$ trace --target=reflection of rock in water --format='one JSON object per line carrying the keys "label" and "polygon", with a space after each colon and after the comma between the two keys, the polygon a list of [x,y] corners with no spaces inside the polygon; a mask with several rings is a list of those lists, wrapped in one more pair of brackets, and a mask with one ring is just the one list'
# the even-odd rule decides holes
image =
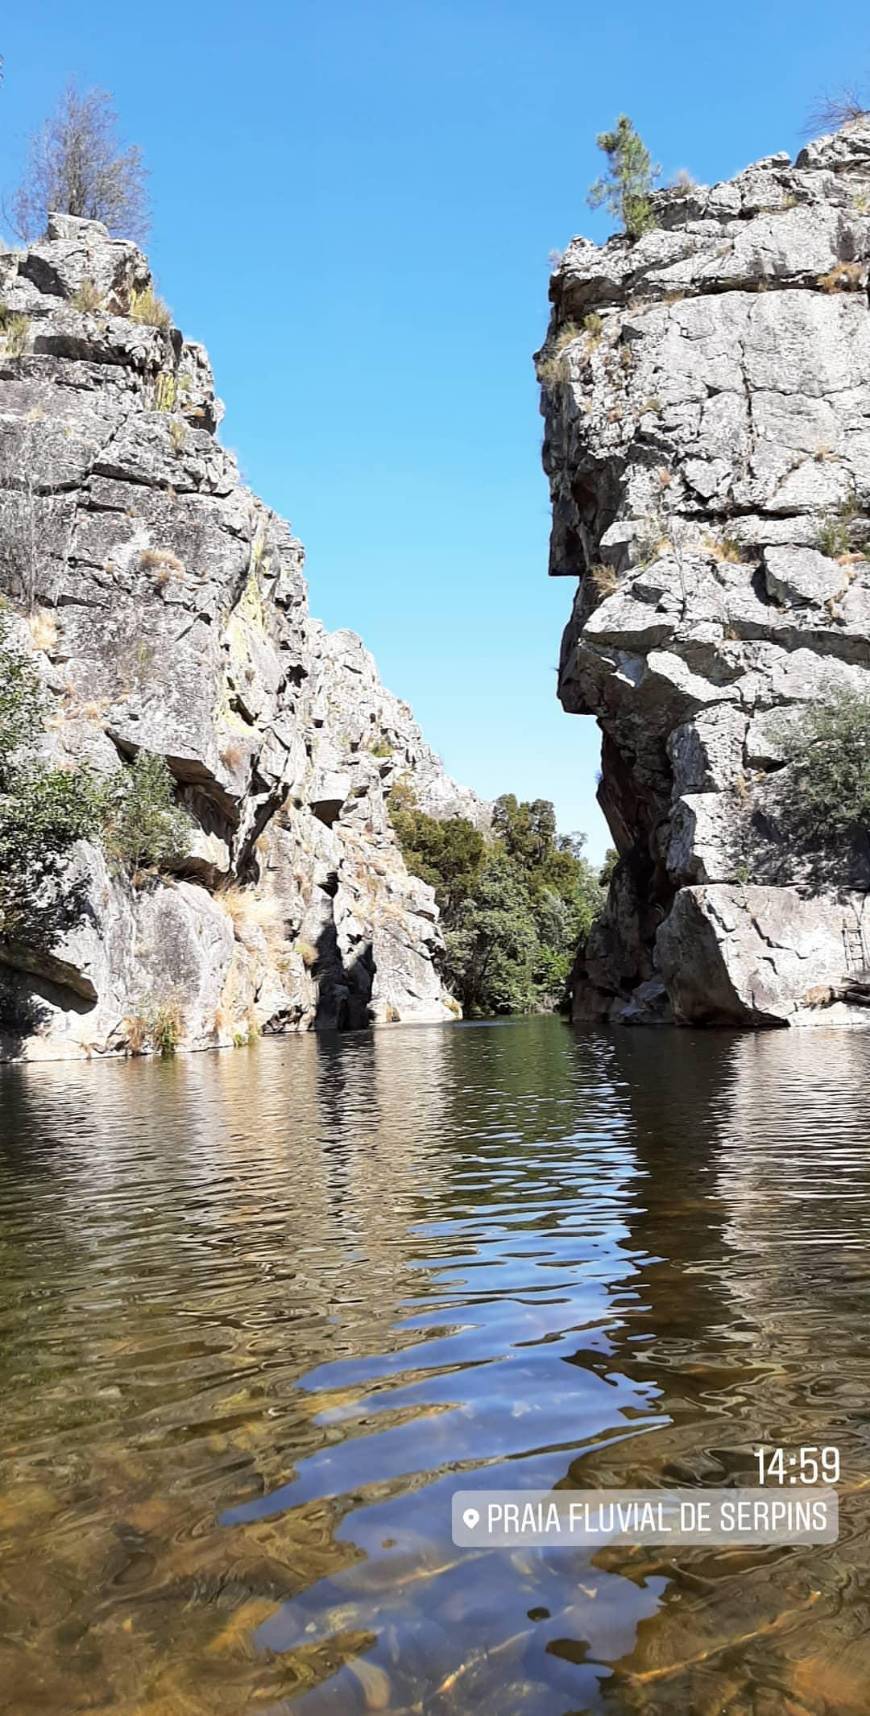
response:
{"label": "reflection of rock in water", "polygon": [[[764,1556],[459,1552],[449,1542],[449,1498],[456,1484],[711,1482],[750,1473],[757,1439],[841,1443],[851,1479],[864,1469],[861,1422],[867,1399],[860,1330],[866,1310],[860,1236],[867,1208],[859,1132],[869,1090],[851,1037],[819,1071],[801,1039],[645,1034],[581,1039],[552,1020],[266,1043],[245,1055],[13,1073],[2,1080],[10,1143],[0,1160],[3,1603],[0,1675],[11,1709],[63,1716],[100,1706],[112,1716],[234,1716],[248,1705],[284,1716],[425,1710],[427,1716],[553,1716],[554,1711],[820,1713],[826,1675],[834,1708],[856,1715],[853,1689],[863,1676],[859,1497],[846,1503],[847,1536],[837,1550]],[[852,1081],[854,1108],[832,1088]]]}
{"label": "reflection of rock in water", "polygon": [[[440,1032],[418,1033],[417,1078],[400,1101],[367,1036],[365,1056],[347,1038],[345,1076],[337,1079],[327,1043],[313,1038],[262,1044],[248,1054],[96,1067],[17,1069],[4,1075],[0,1203],[4,1216],[0,1320],[4,1329],[1,1517],[4,1539],[4,1617],[0,1677],[16,1711],[66,1712],[91,1707],[96,1686],[114,1714],[151,1711],[143,1689],[159,1681],[158,1708],[237,1712],[250,1680],[277,1696],[287,1687],[286,1670],[253,1662],[247,1642],[252,1632],[305,1579],[334,1573],[357,1553],[332,1537],[338,1505],[321,1501],[286,1520],[253,1519],[232,1529],[216,1523],[227,1506],[280,1487],[330,1436],[320,1417],[341,1411],[342,1389],[316,1394],[297,1383],[315,1365],[388,1347],[398,1304],[422,1282],[403,1241],[411,1220],[444,1182],[438,1151]],[[425,1154],[415,1113],[426,1113]]]}
{"label": "reflection of rock in water", "polygon": [[870,1667],[865,1608],[858,1595],[868,1570],[868,1508],[859,1486],[870,1481],[870,1439],[866,1426],[870,1373],[865,1339],[870,1298],[867,1228],[870,1186],[865,1117],[870,1099],[870,1073],[859,1036],[833,1033],[727,1039],[702,1037],[656,1039],[664,1079],[653,1083],[650,1040],[619,1039],[615,1054],[631,1090],[639,1156],[650,1170],[644,1213],[632,1227],[636,1242],[667,1260],[644,1272],[649,1309],[636,1320],[654,1335],[647,1349],[625,1345],[620,1356],[631,1371],[648,1364],[658,1383],[670,1424],[572,1469],[573,1481],[647,1482],[717,1483],[755,1480],[755,1446],[837,1445],[842,1451],[841,1543],[831,1548],[749,1552],[606,1553],[599,1561],[610,1570],[668,1573],[669,1585],[657,1615],[641,1626],[635,1648],[621,1661],[604,1697],[608,1710],[710,1716],[719,1710],[789,1716],[805,1712],[865,1713]]}

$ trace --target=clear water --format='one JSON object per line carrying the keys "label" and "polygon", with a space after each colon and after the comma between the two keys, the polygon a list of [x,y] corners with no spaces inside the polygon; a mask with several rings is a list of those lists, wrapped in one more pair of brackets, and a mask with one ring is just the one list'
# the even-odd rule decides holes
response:
{"label": "clear water", "polygon": [[[870,1038],[822,1031],[756,1037],[667,1032],[577,1036],[556,1019],[265,1042],[250,1051],[158,1061],[4,1069],[0,1083],[0,1707],[21,1716],[97,1711],[119,1716],[397,1712],[567,1716],[585,1711],[789,1716],[870,1709]],[[838,1444],[843,1458],[840,1543],[827,1549],[471,1552],[453,1548],[449,1527],[453,1487],[753,1482],[758,1442]]]}

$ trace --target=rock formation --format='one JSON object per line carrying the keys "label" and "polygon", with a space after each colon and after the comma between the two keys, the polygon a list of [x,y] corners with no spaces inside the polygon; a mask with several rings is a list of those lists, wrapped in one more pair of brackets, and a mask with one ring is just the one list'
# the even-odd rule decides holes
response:
{"label": "rock formation", "polygon": [[0,948],[0,1043],[3,1055],[63,1056],[149,1046],[156,1014],[170,1012],[185,1047],[232,1043],[262,1030],[450,1018],[457,1010],[438,977],[440,935],[432,890],[407,873],[390,826],[384,794],[391,781],[407,774],[423,809],[485,817],[480,801],[448,780],[405,705],[382,688],[372,659],[354,633],[329,633],[308,614],[302,550],[287,526],[241,484],[234,459],[214,436],[221,414],[206,352],[175,329],[154,295],[146,260],[132,244],[111,239],[99,224],[55,215],[44,242],[0,255],[0,579],[22,646],[35,651],[51,708],[46,744],[55,761],[107,771],[144,749],[167,759],[189,820],[189,850],[172,875],[136,883],[110,866],[97,847],[79,848],[74,865],[86,884],[87,910],[61,944],[42,950]]}
{"label": "rock formation", "polygon": [[792,843],[778,808],[789,766],[783,735],[802,710],[843,688],[870,694],[870,560],[870,439],[870,119],[862,118],[790,157],[776,154],[714,188],[683,186],[653,196],[655,226],[638,240],[572,241],[551,278],[551,327],[538,363],[546,428],[543,458],[552,491],[551,573],[580,579],[562,644],[559,689],[565,710],[596,715],[603,733],[600,800],[620,856],[604,915],[578,960],[575,1005],[577,1017],[764,1025],[792,1022],[867,1022],[861,974],[870,961],[867,845],[809,861]]}

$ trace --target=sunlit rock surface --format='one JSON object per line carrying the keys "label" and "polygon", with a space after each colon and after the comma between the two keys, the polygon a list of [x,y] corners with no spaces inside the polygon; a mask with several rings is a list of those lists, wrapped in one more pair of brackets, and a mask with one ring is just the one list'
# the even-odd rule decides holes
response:
{"label": "sunlit rock surface", "polygon": [[[0,293],[6,332],[0,334],[0,583],[18,635],[36,654],[50,704],[46,745],[57,761],[107,771],[144,748],[166,758],[190,821],[189,850],[176,875],[134,886],[95,850],[81,849],[74,863],[87,882],[87,912],[61,945],[39,951],[6,946],[0,953],[1,1054],[59,1057],[126,1049],[143,1040],[160,1009],[171,1009],[186,1048],[231,1043],[263,1031],[449,1018],[456,1011],[439,978],[440,934],[432,890],[405,869],[387,815],[386,792],[395,778],[407,776],[423,809],[487,820],[486,806],[447,778],[407,706],[381,686],[373,659],[353,632],[328,633],[308,612],[302,549],[287,526],[241,483],[234,458],[215,437],[222,413],[205,350],[179,333],[135,318],[151,280],[146,260],[132,244],[111,239],[99,224],[55,215],[46,239],[25,251],[0,253]],[[27,318],[22,352],[9,332]]]}
{"label": "sunlit rock surface", "polygon": [[578,1018],[754,1024],[870,1019],[856,1001],[856,983],[870,956],[864,893],[870,883],[867,848],[815,855],[796,851],[777,807],[783,783],[782,724],[840,687],[870,693],[870,562],[859,552],[844,554],[837,533],[870,515],[870,119],[807,146],[792,166],[785,155],[771,156],[723,185],[665,191],[654,196],[657,225],[636,243],[618,235],[602,247],[577,238],[551,278],[552,320],[539,363],[546,430],[543,456],[553,499],[550,573],[580,579],[562,646],[559,688],[565,710],[597,715],[603,736],[600,800],[620,856],[606,912],[577,961],[575,1003]]}

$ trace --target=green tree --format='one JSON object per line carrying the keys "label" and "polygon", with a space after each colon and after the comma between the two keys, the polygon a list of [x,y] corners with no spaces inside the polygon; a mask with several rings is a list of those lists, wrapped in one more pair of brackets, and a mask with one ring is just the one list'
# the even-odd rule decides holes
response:
{"label": "green tree", "polygon": [[556,822],[552,802],[541,799],[518,802],[514,794],[506,794],[497,799],[493,808],[492,828],[509,854],[528,867],[542,863],[556,843]]}
{"label": "green tree", "polygon": [[44,723],[44,702],[41,684],[32,658],[14,645],[8,616],[0,610],[0,937],[45,946],[50,945],[61,931],[75,922],[83,907],[81,886],[63,877],[74,842],[99,832],[102,793],[89,771],[54,768],[37,754]]}
{"label": "green tree", "polygon": [[501,795],[493,807],[492,834],[488,844],[467,820],[456,818],[438,821],[414,808],[411,790],[405,785],[392,805],[392,818],[408,868],[434,886],[444,925],[447,950],[446,977],[468,1013],[523,1012],[561,1003],[578,944],[603,906],[603,896],[595,872],[582,855],[584,836],[558,836],[552,802],[545,800],[519,801],[514,794]]}
{"label": "green tree", "polygon": [[534,969],[538,945],[535,922],[521,874],[505,853],[496,851],[481,871],[474,894],[465,901],[454,929],[447,931],[447,975],[467,1013],[518,1012],[529,1010],[535,1002]]}
{"label": "green tree", "polygon": [[605,154],[606,170],[591,186],[587,197],[591,208],[606,206],[631,239],[637,239],[654,224],[651,200],[651,194],[661,169],[653,163],[648,150],[627,115],[620,115],[614,130],[599,134],[596,139],[597,147]]}
{"label": "green tree", "polygon": [[148,867],[160,867],[180,858],[188,848],[189,826],[187,819],[174,803],[175,781],[163,758],[141,750],[130,766],[119,770],[110,779],[106,792],[104,840],[108,852],[134,874]]}
{"label": "green tree", "polygon": [[783,781],[781,802],[786,822],[807,838],[823,842],[870,829],[870,696],[843,690],[820,704],[809,707],[796,723],[783,732],[783,748],[790,767]]}
{"label": "green tree", "polygon": [[394,809],[392,819],[408,868],[436,889],[443,918],[451,920],[472,888],[484,854],[483,835],[465,818],[438,820],[414,807]]}

